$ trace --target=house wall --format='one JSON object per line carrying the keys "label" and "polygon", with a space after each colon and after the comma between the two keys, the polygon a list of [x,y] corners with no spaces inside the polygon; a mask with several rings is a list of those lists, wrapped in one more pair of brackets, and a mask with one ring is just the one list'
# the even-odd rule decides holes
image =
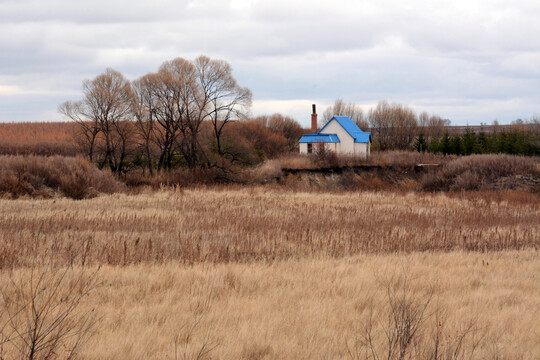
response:
{"label": "house wall", "polygon": [[355,155],[360,156],[365,158],[369,156],[370,152],[370,144],[368,143],[354,143],[354,149],[355,147],[354,153]]}
{"label": "house wall", "polygon": [[[333,151],[337,153],[337,149],[336,145],[339,145],[339,143],[325,143],[324,145],[326,149],[326,150]],[[308,143],[300,143],[299,146],[299,152],[302,154],[307,154],[308,152]],[[317,147],[321,146],[321,143],[313,143],[313,152],[315,152],[317,148]]]}
{"label": "house wall", "polygon": [[349,154],[355,154],[354,140],[341,126],[336,120],[332,120],[324,129],[320,134],[337,134],[340,140],[340,143],[337,143],[336,149],[336,153]]}

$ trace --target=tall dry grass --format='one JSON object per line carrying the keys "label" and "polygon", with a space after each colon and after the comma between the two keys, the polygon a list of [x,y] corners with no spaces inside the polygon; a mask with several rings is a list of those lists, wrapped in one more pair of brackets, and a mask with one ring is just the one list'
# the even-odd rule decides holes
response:
{"label": "tall dry grass", "polygon": [[[540,302],[538,277],[540,265],[538,251],[480,253],[459,251],[448,253],[426,253],[373,255],[362,255],[338,259],[324,257],[309,259],[292,259],[269,264],[258,262],[246,264],[203,264],[184,266],[175,262],[131,265],[126,267],[103,267],[100,272],[101,286],[95,289],[79,306],[75,315],[94,310],[98,322],[94,328],[93,336],[80,348],[80,359],[158,359],[193,358],[204,345],[212,349],[204,359],[349,359],[349,352],[361,338],[368,320],[372,317],[377,354],[383,354],[387,346],[383,340],[390,313],[386,282],[408,273],[410,297],[421,299],[432,292],[423,333],[416,346],[421,350],[429,350],[433,332],[439,328],[442,341],[440,351],[456,344],[459,336],[472,326],[473,331],[465,337],[465,349],[470,352],[473,340],[479,342],[472,357],[456,357],[456,359],[538,359],[540,355]],[[0,277],[0,285],[5,286],[7,280],[4,271]]]}
{"label": "tall dry grass", "polygon": [[[283,259],[324,256],[341,257],[364,253],[379,253],[426,251],[490,251],[536,249],[540,247],[540,203],[538,195],[513,192],[471,196],[447,196],[443,194],[430,194],[373,192],[323,193],[284,192],[280,187],[226,187],[150,192],[134,195],[116,194],[80,201],[65,199],[43,200],[0,200],[0,268],[14,268],[27,265],[33,256],[62,265],[72,263],[122,265],[176,261],[184,263],[209,262],[214,263],[263,261],[268,262]],[[37,232],[43,240],[35,241]]]}
{"label": "tall dry grass", "polygon": [[73,156],[81,154],[81,150],[77,144],[74,135],[77,131],[77,124],[73,122],[50,122],[46,123],[32,122],[25,122],[21,123],[0,123],[0,155],[27,155],[50,156],[56,155]]}
{"label": "tall dry grass", "polygon": [[64,143],[73,141],[73,135],[79,125],[74,122],[20,122],[16,123],[0,123],[0,141],[9,141],[21,144],[30,144],[39,142]]}
{"label": "tall dry grass", "polygon": [[[85,343],[79,344],[78,353],[81,359],[313,359],[365,359],[366,328],[374,338],[368,349],[379,355],[388,353],[387,329],[397,329],[392,321],[396,309],[405,315],[425,306],[419,329],[409,346],[408,358],[429,354],[437,343],[441,352],[450,355],[459,343],[466,354],[454,359],[537,359],[540,355],[539,288],[540,202],[537,195],[518,192],[497,192],[457,194],[339,193],[283,192],[280,187],[233,187],[166,190],[135,195],[115,194],[79,201],[64,198],[0,200],[0,309],[14,284],[29,284],[30,270],[50,265],[53,270],[73,264],[77,269],[64,278],[68,295],[77,297],[80,286],[76,275],[92,274],[99,265],[99,286],[79,301],[70,318],[75,322],[91,313],[96,322]],[[0,346],[0,356],[18,358],[11,341]],[[67,341],[59,343],[57,356],[69,356],[74,348]],[[0,310],[0,328],[4,330],[10,314]],[[404,277],[408,280],[403,302],[399,302]],[[54,302],[55,309],[64,309],[64,301]]]}

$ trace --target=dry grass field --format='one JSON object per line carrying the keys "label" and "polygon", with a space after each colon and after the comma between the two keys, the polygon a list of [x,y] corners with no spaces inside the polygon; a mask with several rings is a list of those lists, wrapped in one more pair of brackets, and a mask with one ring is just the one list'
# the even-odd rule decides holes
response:
{"label": "dry grass field", "polygon": [[46,123],[26,122],[24,123],[0,123],[0,154],[5,155],[33,155],[50,156],[54,155],[73,156],[82,153],[74,135],[77,134],[77,124],[73,122],[52,122]]}
{"label": "dry grass field", "polygon": [[516,250],[540,247],[540,196],[531,193],[506,192],[477,194],[471,193],[453,197],[443,194],[371,192],[316,193],[284,191],[278,187],[233,187],[150,192],[135,195],[117,194],[79,201],[61,198],[42,200],[30,199],[0,200],[0,267],[4,269],[27,265],[32,256],[61,265],[82,261],[86,265],[121,265],[175,261],[188,264],[196,262],[232,262],[269,261],[310,256],[342,257],[363,253],[470,250],[479,251]]}
{"label": "dry grass field", "polygon": [[22,123],[0,123],[0,141],[3,142],[7,141],[19,144],[32,144],[40,142],[55,143],[66,143],[74,141],[73,134],[76,132],[77,124],[73,122],[24,122]]}
{"label": "dry grass field", "polygon": [[[82,348],[79,357],[85,359],[195,359],[203,347],[210,351],[201,359],[368,359],[361,347],[365,327],[373,313],[374,347],[379,356],[386,358],[387,347],[384,335],[390,310],[385,282],[407,274],[410,279],[408,297],[422,301],[432,289],[433,295],[418,335],[417,352],[406,358],[425,359],[434,357],[417,355],[432,349],[437,330],[442,340],[439,350],[444,359],[540,359],[540,301],[539,290],[540,258],[538,252],[529,250],[486,253],[469,252],[362,255],[339,259],[321,258],[287,260],[270,263],[257,262],[248,264],[201,264],[186,266],[176,263],[130,265],[126,267],[103,266],[99,273],[101,283],[77,308],[75,316],[92,311],[97,319],[92,335]],[[464,353],[450,357],[462,335]],[[62,348],[59,358],[69,355],[69,340]],[[8,286],[4,275],[2,286]]]}
{"label": "dry grass field", "polygon": [[[265,187],[196,188],[109,195],[78,201],[63,198],[0,200],[0,292],[3,309],[9,309],[6,299],[21,298],[21,288],[37,283],[29,268],[41,273],[42,266],[52,263],[61,269],[70,264],[74,266],[63,279],[63,290],[53,294],[60,310],[70,303],[70,296],[83,294],[85,281],[98,266],[97,283],[86,296],[81,296],[72,314],[74,321],[90,314],[95,324],[80,348],[79,359],[370,359],[378,358],[441,359],[540,359],[540,203],[538,195],[518,192],[431,194],[384,192],[295,192],[269,186]],[[395,353],[389,357],[388,336],[404,329],[415,329],[404,358]],[[0,315],[0,343],[5,342],[10,319],[24,312],[4,311]],[[58,343],[53,357],[68,358],[73,346],[70,337]],[[0,345],[0,357],[19,358],[14,341]],[[28,324],[22,317],[11,324]]]}

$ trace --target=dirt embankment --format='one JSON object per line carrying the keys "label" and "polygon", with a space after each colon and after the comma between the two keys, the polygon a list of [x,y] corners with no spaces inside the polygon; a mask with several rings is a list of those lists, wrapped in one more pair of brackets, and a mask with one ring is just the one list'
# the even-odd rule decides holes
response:
{"label": "dirt embankment", "polygon": [[325,190],[388,190],[392,189],[411,190],[421,190],[420,183],[424,170],[413,167],[370,165],[363,165],[361,166],[329,167],[324,167],[316,169],[282,169],[282,175],[277,179],[279,184],[296,188],[305,188]]}
{"label": "dirt embankment", "polygon": [[311,169],[296,169],[282,168],[281,175],[276,178],[278,183],[298,188],[309,188],[333,190],[393,190],[416,191],[459,191],[482,190],[517,190],[540,194],[540,165],[535,159],[509,156],[505,155],[477,155],[459,158],[442,164],[390,165],[366,165],[335,167],[323,167]]}

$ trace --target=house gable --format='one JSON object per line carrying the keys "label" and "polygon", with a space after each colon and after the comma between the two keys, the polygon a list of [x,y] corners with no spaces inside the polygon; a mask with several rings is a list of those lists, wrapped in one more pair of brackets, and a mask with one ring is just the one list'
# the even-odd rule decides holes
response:
{"label": "house gable", "polygon": [[325,133],[329,131],[339,134],[339,132],[335,131],[335,125],[336,121],[342,129],[356,142],[365,143],[372,142],[371,134],[368,132],[363,132],[349,117],[345,116],[334,116],[322,127],[319,133]]}
{"label": "house gable", "polygon": [[318,131],[313,132],[310,134],[303,135],[299,141],[299,147],[300,153],[312,153],[314,148],[314,144],[319,144],[317,148],[322,148],[342,154],[353,154],[357,156],[369,156],[370,152],[371,136],[369,132],[363,132],[349,117],[343,116],[334,116]]}
{"label": "house gable", "polygon": [[333,118],[331,120],[327,122],[319,132],[319,134],[336,134],[337,136],[340,140],[340,142],[343,142],[354,141],[354,138],[342,127],[340,123]]}

